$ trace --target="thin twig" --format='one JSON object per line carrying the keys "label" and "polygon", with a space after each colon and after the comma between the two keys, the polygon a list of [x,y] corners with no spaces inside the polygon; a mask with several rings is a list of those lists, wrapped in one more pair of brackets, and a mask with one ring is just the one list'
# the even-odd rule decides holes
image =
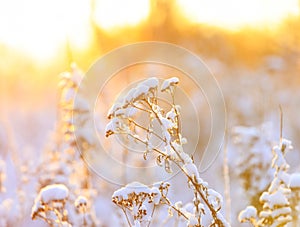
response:
{"label": "thin twig", "polygon": [[[152,220],[156,206],[154,203],[153,208],[151,214],[151,219],[149,220]],[[151,221],[149,221],[147,227],[149,227],[151,223]]]}
{"label": "thin twig", "polygon": [[159,135],[153,131],[151,129],[151,131],[147,128],[139,124],[131,118],[128,118],[129,122],[134,124],[136,126],[144,130],[148,133],[150,133],[154,135],[159,139],[160,139],[165,142],[165,140]]}
{"label": "thin twig", "polygon": [[118,206],[120,207],[121,207],[121,208],[125,215],[127,221],[130,227],[132,227],[132,226],[127,215],[126,210],[123,206]]}
{"label": "thin twig", "polygon": [[150,110],[144,109],[138,106],[133,103],[131,103],[131,105],[132,107],[145,112],[150,113],[152,112]]}
{"label": "thin twig", "polygon": [[183,216],[187,221],[188,219],[188,218],[183,212],[178,209],[173,205],[171,203],[167,197],[164,197],[165,200],[167,205],[176,211],[179,215]]}

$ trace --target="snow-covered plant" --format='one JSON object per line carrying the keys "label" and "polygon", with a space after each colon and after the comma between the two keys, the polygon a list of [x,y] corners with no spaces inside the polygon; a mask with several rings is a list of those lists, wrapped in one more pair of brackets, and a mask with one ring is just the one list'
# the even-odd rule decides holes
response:
{"label": "snow-covered plant", "polygon": [[[93,147],[95,142],[95,137],[90,132],[89,128],[93,126],[92,118],[90,112],[90,107],[87,101],[78,91],[81,81],[85,74],[74,64],[71,65],[72,71],[71,73],[67,72],[61,74],[61,79],[58,87],[59,87],[60,98],[59,103],[59,118],[60,128],[64,137],[62,137],[64,142],[68,142],[72,145],[78,145],[81,152],[85,152]],[[76,136],[73,134],[76,129]]]}
{"label": "snow-covered plant", "polygon": [[65,208],[66,202],[68,198],[69,194],[69,190],[65,185],[61,184],[56,184],[52,185],[49,185],[41,189],[38,195],[35,200],[34,206],[32,207],[32,211],[31,215],[32,219],[40,218],[46,222],[51,226],[69,226],[67,210]]}
{"label": "snow-covered plant", "polygon": [[152,216],[156,207],[160,202],[162,195],[162,190],[168,190],[169,185],[165,185],[162,183],[160,188],[154,187],[156,186],[151,187],[151,188],[145,185],[138,182],[133,182],[119,189],[120,190],[115,191],[112,197],[112,201],[121,208],[125,215],[128,223],[131,226],[139,226],[142,224],[150,224]]}
{"label": "snow-covered plant", "polygon": [[300,225],[300,173],[293,173],[295,174],[291,174],[290,179],[289,186],[292,192],[292,195],[290,199],[290,202],[292,210],[292,221],[295,227]]}
{"label": "snow-covered plant", "polygon": [[233,129],[233,136],[235,145],[234,148],[237,152],[234,159],[232,163],[234,163],[232,167],[235,171],[235,173],[242,184],[243,190],[244,195],[246,195],[250,203],[255,206],[259,210],[261,210],[258,200],[261,193],[266,190],[272,179],[273,171],[270,166],[270,160],[272,159],[272,155],[271,148],[272,148],[270,139],[266,135],[268,134],[268,130],[267,125],[263,125],[260,127],[252,127],[238,126]]}
{"label": "snow-covered plant", "polygon": [[83,196],[78,196],[74,203],[74,205],[77,209],[78,213],[80,214],[79,221],[77,221],[76,226],[82,226],[86,227],[91,226],[95,226],[95,218],[92,214],[90,210],[90,207],[87,198]]}
{"label": "snow-covered plant", "polygon": [[[43,187],[49,184],[59,183],[66,184],[69,188],[72,184],[75,185],[79,182],[72,182],[75,178],[71,178],[70,176],[76,174],[77,168],[74,168],[74,165],[81,164],[75,161],[80,160],[79,152],[76,151],[76,146],[74,132],[74,126],[72,118],[73,114],[76,114],[77,108],[74,107],[74,99],[82,78],[85,75],[78,69],[76,65],[72,65],[72,72],[65,72],[60,75],[59,90],[59,96],[57,112],[57,116],[58,116],[56,128],[54,134],[54,140],[50,147],[44,152],[42,162],[40,165],[40,169],[43,174],[41,174],[41,178],[39,179],[41,187]],[[85,113],[89,111],[86,103],[81,105],[81,109],[82,115],[86,117]],[[86,171],[82,170],[86,167],[83,165],[78,169],[82,169],[81,173]],[[45,164],[46,161],[48,168],[44,169]],[[85,180],[89,178],[79,178]]]}
{"label": "snow-covered plant", "polygon": [[[77,93],[81,81],[84,75],[82,71],[73,63],[71,72],[65,72],[60,75],[61,79],[59,85],[59,103],[57,112],[58,118],[57,124],[54,135],[55,140],[43,154],[42,160],[38,168],[40,172],[39,183],[39,188],[44,188],[53,184],[63,184],[68,188],[69,192],[68,202],[72,204],[76,203],[78,195],[85,196],[87,200],[92,201],[96,193],[93,187],[91,176],[85,164],[82,160],[78,149],[82,152],[87,152],[94,147],[93,142],[93,138],[84,133],[91,122],[90,113],[88,102]],[[68,213],[70,223],[74,226],[84,223],[87,226],[92,226],[97,222],[92,215],[92,206],[77,207],[77,205],[65,207]],[[80,128],[75,136],[74,132],[75,128],[74,121]]]}
{"label": "snow-covered plant", "polygon": [[290,205],[289,199],[291,196],[291,191],[289,187],[289,182],[290,178],[288,172],[289,166],[286,161],[284,157],[287,151],[292,149],[291,142],[288,140],[282,138],[279,145],[273,146],[273,154],[272,167],[275,171],[273,180],[269,186],[268,190],[262,193],[260,197],[260,201],[263,205],[263,210],[260,212],[258,218],[256,208],[251,206],[246,208],[246,210],[242,211],[239,216],[240,222],[251,222],[255,226],[266,226],[277,227],[284,226],[288,223],[292,221],[292,211]]}
{"label": "snow-covered plant", "polygon": [[258,226],[257,223],[257,209],[253,206],[247,206],[244,210],[240,212],[239,217],[238,217],[240,222],[248,222],[253,224],[253,226]]}
{"label": "snow-covered plant", "polygon": [[[34,204],[32,208],[31,217],[33,220],[38,218],[43,220],[51,226],[95,226],[95,221],[92,216],[89,212],[88,201],[86,197],[82,196],[78,196],[73,205],[70,202],[70,191],[65,185],[61,184],[53,184],[45,187],[41,189],[35,200]],[[79,213],[75,222],[73,217],[70,217],[69,209],[72,205]]]}
{"label": "snow-covered plant", "polygon": [[[152,77],[143,81],[133,88],[121,99],[117,100],[107,113],[110,120],[106,127],[106,136],[117,135],[125,136],[140,144],[144,145],[145,151],[143,156],[146,160],[150,155],[154,155],[159,166],[163,167],[166,172],[171,173],[176,166],[186,177],[190,187],[193,191],[194,198],[192,202],[193,208],[190,215],[186,215],[174,206],[179,216],[183,217],[189,226],[203,226],[202,218],[210,214],[211,222],[210,226],[229,226],[220,212],[222,200],[220,194],[208,188],[208,184],[200,178],[198,169],[190,155],[184,151],[183,145],[188,141],[181,135],[180,114],[180,106],[175,104],[175,94],[176,88],[179,82],[178,78],[174,77],[164,80],[159,88],[159,79]],[[118,199],[118,191],[116,191],[112,200],[124,210],[128,201],[134,215],[141,214],[134,219],[134,224],[129,224],[138,226],[144,222],[144,217],[150,225],[149,214],[152,211],[146,210],[147,206],[142,203],[139,204],[141,210],[135,210],[131,207],[133,202],[122,199]],[[138,200],[146,197],[149,202],[152,189],[142,186],[142,197],[140,197],[138,191],[129,191],[131,196],[127,198]],[[169,94],[171,100],[169,106],[165,107],[160,102],[159,96],[165,93]],[[153,137],[160,142],[156,147],[152,142]],[[143,114],[144,117],[142,121],[138,118],[138,114]],[[128,187],[125,187],[121,192],[128,192]],[[207,213],[203,207],[207,207]],[[168,205],[173,206],[170,201]],[[156,129],[159,125],[159,130]],[[150,195],[146,194],[150,192]]]}

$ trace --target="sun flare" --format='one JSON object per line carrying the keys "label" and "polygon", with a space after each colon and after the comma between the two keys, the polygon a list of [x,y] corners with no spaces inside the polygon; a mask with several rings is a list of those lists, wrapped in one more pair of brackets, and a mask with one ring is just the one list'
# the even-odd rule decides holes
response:
{"label": "sun flare", "polygon": [[[116,31],[120,28],[128,26],[135,26],[147,18],[151,10],[152,0],[96,0],[92,1],[78,0],[29,0],[25,1],[19,0],[0,0],[0,44],[22,53],[38,61],[44,61],[52,59],[59,54],[65,52],[67,47],[77,51],[85,50],[91,46],[93,38],[93,27],[96,23],[98,27],[110,32]],[[246,25],[258,27],[262,25],[274,25],[289,15],[299,15],[299,5],[298,0],[248,0],[246,1],[234,0],[223,1],[219,0],[176,0],[178,8],[178,12],[186,17],[188,21],[199,23],[214,25],[228,29],[238,29]],[[156,15],[159,17],[165,15]]]}
{"label": "sun flare", "polygon": [[61,1],[57,0],[48,1],[32,0],[25,1],[17,0],[6,1],[4,0],[0,0],[0,43],[3,43],[12,48],[25,53],[37,60],[43,61],[52,58],[58,53],[60,48],[68,42],[74,48],[85,48],[89,42],[89,31],[88,22],[90,9],[88,4],[83,0],[72,1],[68,0]]}
{"label": "sun flare", "polygon": [[226,28],[229,29],[238,29],[244,26],[256,26],[273,25],[281,21],[289,15],[299,15],[299,7],[298,0],[288,0],[284,1],[278,0],[253,0],[249,1],[233,0],[222,1],[222,0],[178,0],[178,6],[183,13],[185,17],[194,22],[208,24]]}
{"label": "sun flare", "polygon": [[95,0],[93,6],[90,1],[80,0],[54,0],[50,1],[30,0],[25,1],[19,0],[0,0],[0,44],[7,46],[20,52],[24,52],[35,60],[43,61],[51,59],[69,46],[73,49],[83,50],[89,46],[93,37],[91,20],[93,15],[93,19],[99,27],[108,30],[124,26],[130,26],[135,25],[148,16],[150,5],[150,0],[115,0],[109,1]]}
{"label": "sun flare", "polygon": [[105,0],[98,0],[97,5],[95,9],[95,19],[98,25],[103,28],[109,30],[124,26],[129,26],[136,25],[148,16],[150,8],[150,0],[126,0],[128,1],[120,0],[113,0],[109,1]]}

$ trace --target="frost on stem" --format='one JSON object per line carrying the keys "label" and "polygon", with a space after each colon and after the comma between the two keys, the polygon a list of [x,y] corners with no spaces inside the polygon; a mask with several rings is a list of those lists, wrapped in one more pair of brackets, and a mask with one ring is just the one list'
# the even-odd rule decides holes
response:
{"label": "frost on stem", "polygon": [[286,226],[286,224],[292,221],[292,212],[289,200],[291,196],[291,190],[289,186],[290,176],[287,172],[289,167],[284,157],[287,151],[292,149],[291,141],[282,138],[279,145],[274,146],[272,150],[273,154],[272,167],[275,171],[274,173],[274,177],[267,191],[263,192],[260,197],[260,201],[263,205],[263,210],[259,213],[258,217],[254,217],[254,211],[252,218],[246,218],[246,215],[249,211],[249,207],[245,210],[240,213],[240,221],[243,222],[247,221],[252,223],[255,226],[269,226],[273,227]]}
{"label": "frost on stem", "polygon": [[[175,88],[179,83],[179,79],[174,77],[164,80],[159,89],[159,79],[152,77],[140,83],[129,91],[123,98],[115,102],[108,112],[108,119],[110,120],[106,127],[106,137],[118,134],[124,135],[145,146],[144,159],[147,159],[147,156],[150,152],[156,155],[156,161],[159,166],[164,167],[166,172],[172,173],[172,165],[177,166],[182,173],[186,176],[189,185],[193,190],[194,198],[191,203],[194,208],[192,213],[186,214],[178,208],[172,205],[168,198],[164,197],[163,203],[176,211],[179,216],[183,217],[189,226],[202,226],[202,216],[210,214],[211,222],[211,226],[230,226],[220,213],[222,198],[218,193],[208,188],[208,184],[201,179],[197,168],[192,158],[184,150],[183,145],[188,141],[181,135],[180,122],[180,106],[175,104]],[[147,216],[144,212],[148,214],[144,209],[144,205],[140,204],[138,210],[134,210],[132,201],[140,201],[140,196],[144,197],[149,194],[150,189],[140,185],[143,190],[141,195],[136,191],[131,191],[126,187],[116,191],[113,197],[113,202],[120,206],[124,212],[127,210],[133,211],[133,223]],[[158,96],[159,92],[165,92],[169,94],[171,99],[168,109],[163,108],[159,101]],[[145,120],[143,125],[136,120],[136,112],[142,112],[147,115],[148,120]],[[150,138],[154,137],[159,140],[161,145],[155,147]],[[154,123],[159,123],[160,130],[155,130]],[[205,206],[210,212],[205,212],[203,208]]]}

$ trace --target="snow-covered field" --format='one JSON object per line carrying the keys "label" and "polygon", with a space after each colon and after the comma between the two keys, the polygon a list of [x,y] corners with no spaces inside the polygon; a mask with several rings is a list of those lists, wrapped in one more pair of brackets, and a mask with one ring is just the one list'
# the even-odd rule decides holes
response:
{"label": "snow-covered field", "polygon": [[[207,171],[199,173],[193,162],[198,163],[206,143],[199,137],[208,138],[207,113],[205,100],[196,94],[191,98],[200,110],[203,106],[203,115],[198,116],[202,131],[198,137],[190,133],[196,125],[186,106],[181,103],[182,119],[180,123],[186,141],[175,133],[178,110],[173,106],[167,114],[158,108],[153,99],[150,106],[163,127],[160,132],[164,143],[159,145],[167,153],[157,161],[157,155],[152,154],[153,148],[149,141],[157,142],[153,137],[153,132],[147,128],[146,139],[134,135],[127,143],[143,142],[149,152],[145,155],[139,145],[133,145],[137,152],[129,152],[113,142],[123,138],[113,138],[116,130],[116,121],[106,127],[109,122],[106,116],[115,97],[111,97],[109,92],[97,111],[96,121],[91,114],[90,103],[86,103],[83,97],[75,97],[82,76],[80,70],[73,67],[70,74],[66,73],[61,75],[57,86],[34,92],[19,94],[5,93],[2,101],[0,125],[0,226],[127,226],[129,222],[133,226],[146,226],[151,222],[151,226],[194,226],[201,220],[202,226],[208,226],[213,221],[220,220],[226,226],[226,220],[233,226],[250,226],[246,221],[252,222],[256,226],[293,226],[300,226],[300,175],[300,142],[299,138],[300,126],[299,110],[300,106],[300,80],[296,70],[290,70],[287,62],[276,56],[269,56],[262,65],[254,69],[230,67],[215,59],[204,60],[213,72],[223,93],[226,106],[227,131],[222,148],[217,158]],[[138,87],[128,99],[128,103],[134,102],[158,87],[158,81],[152,80]],[[124,105],[110,111],[111,118],[122,116],[130,117],[136,112]],[[124,163],[120,167],[101,162],[107,154],[99,151],[98,140],[103,141],[104,146],[116,163]],[[182,166],[181,173],[168,178],[169,167],[174,160]],[[181,84],[175,77],[163,84],[163,91],[175,85],[180,88]],[[188,155],[188,143],[196,143],[197,151],[193,156],[194,160]],[[177,157],[166,144],[173,144],[176,151],[186,148],[187,154],[182,153]],[[168,179],[169,184],[154,184],[156,179],[162,180]],[[99,131],[98,135],[88,133],[94,126]],[[133,128],[123,128],[124,122],[117,122],[126,133]],[[132,165],[140,167],[133,171],[128,171]],[[144,129],[142,125],[135,133],[139,134]],[[146,116],[141,116],[138,120],[145,122]],[[280,108],[282,109],[282,130]],[[163,166],[155,167],[157,162]],[[126,209],[128,221],[124,214]],[[204,198],[199,195],[204,192]],[[210,205],[206,204],[206,198]]]}

